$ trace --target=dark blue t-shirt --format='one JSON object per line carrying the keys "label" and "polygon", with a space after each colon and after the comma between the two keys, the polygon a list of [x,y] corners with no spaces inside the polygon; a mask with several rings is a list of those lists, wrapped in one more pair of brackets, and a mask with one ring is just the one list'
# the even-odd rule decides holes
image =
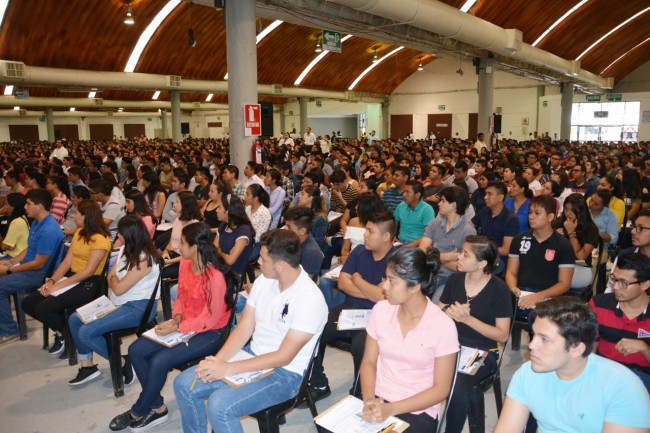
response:
{"label": "dark blue t-shirt", "polygon": [[[372,252],[367,250],[364,245],[359,245],[350,253],[341,271],[342,273],[346,273],[351,275],[357,272],[362,276],[364,280],[377,286],[386,275],[386,265],[387,259],[396,248],[394,247],[381,259],[377,261],[373,258]],[[344,303],[370,309],[376,303],[368,299],[354,297],[346,294]]]}
{"label": "dark blue t-shirt", "polygon": [[232,231],[227,228],[226,224],[222,224],[218,229],[219,235],[219,246],[221,250],[229,254],[236,242],[240,238],[245,237],[248,239],[248,243],[235,262],[231,266],[232,270],[240,276],[244,273],[249,259],[253,242],[253,237],[251,229],[247,225],[243,225]]}
{"label": "dark blue t-shirt", "polygon": [[311,234],[307,238],[301,245],[301,256],[300,263],[303,268],[310,276],[319,274],[324,256],[324,255],[317,243]]}
{"label": "dark blue t-shirt", "polygon": [[477,213],[472,220],[472,222],[476,228],[478,234],[485,235],[496,243],[498,247],[503,246],[503,237],[515,237],[520,231],[518,218],[509,210],[504,207],[500,213],[496,217],[492,217],[491,209],[486,206]]}

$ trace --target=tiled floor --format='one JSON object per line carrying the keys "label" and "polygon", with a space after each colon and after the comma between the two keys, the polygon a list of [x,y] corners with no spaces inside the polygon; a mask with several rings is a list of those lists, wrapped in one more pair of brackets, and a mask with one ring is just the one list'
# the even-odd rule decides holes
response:
{"label": "tiled floor", "polygon": [[[41,349],[42,341],[41,324],[33,320],[28,320],[29,340],[9,343],[0,347],[0,433],[68,433],[109,432],[108,424],[114,416],[129,409],[136,399],[140,389],[138,382],[126,388],[125,396],[118,399],[114,398],[107,360],[96,359],[102,372],[101,379],[72,389],[66,382],[76,375],[77,367],[69,366],[67,360],[63,361]],[[330,380],[331,396],[317,403],[319,413],[347,394],[352,382],[352,361],[349,353],[327,348],[325,360],[325,370]],[[169,374],[163,393],[170,411],[170,421],[151,430],[159,433],[181,432],[180,417],[173,394],[172,383],[178,372],[174,371]],[[299,433],[316,432],[308,410],[294,410],[287,415],[287,424],[281,427],[282,433]],[[521,352],[513,352],[508,349],[502,365],[502,378],[504,392],[513,373],[522,364],[522,356],[527,356],[527,347],[523,343]],[[486,396],[486,432],[492,432],[496,419],[496,413],[493,392],[489,391]],[[255,420],[243,417],[244,432],[259,432]],[[123,342],[123,353],[131,340]]]}

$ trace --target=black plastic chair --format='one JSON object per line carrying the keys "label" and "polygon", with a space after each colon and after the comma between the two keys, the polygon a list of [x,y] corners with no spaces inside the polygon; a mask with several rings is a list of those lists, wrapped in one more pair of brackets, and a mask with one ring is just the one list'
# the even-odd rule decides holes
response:
{"label": "black plastic chair", "polygon": [[[286,419],[285,414],[303,401],[306,401],[309,409],[314,419],[318,414],[313,398],[309,390],[308,382],[313,366],[314,360],[318,350],[320,339],[318,339],[316,343],[312,356],[304,375],[299,391],[296,396],[281,403],[269,407],[250,415],[257,420],[260,433],[280,433],[279,426],[286,423]],[[317,424],[317,430],[321,431]]]}
{"label": "black plastic chair", "polygon": [[161,285],[162,274],[162,270],[157,280],[156,285],[152,293],[146,308],[141,319],[139,326],[112,331],[104,334],[107,344],[109,357],[109,361],[115,397],[120,397],[124,395],[124,384],[122,370],[121,341],[123,337],[129,336],[135,334],[139,337],[142,333],[156,325],[155,317],[151,322],[147,321],[150,315],[154,305],[156,295]]}
{"label": "black plastic chair", "polygon": [[606,264],[601,263],[604,252],[604,242],[602,238],[603,237],[599,237],[598,250],[598,254],[596,262],[592,263],[593,271],[593,276],[591,281],[589,285],[581,288],[573,288],[568,291],[567,294],[568,295],[577,297],[581,299],[585,302],[587,302],[593,297],[594,293],[594,285],[599,274],[606,265]]}
{"label": "black plastic chair", "polygon": [[172,308],[171,289],[174,285],[178,283],[178,279],[167,278],[162,280],[161,287],[161,293],[160,300],[161,300],[163,316],[164,320],[170,320],[172,317]]}
{"label": "black plastic chair", "polygon": [[[26,340],[28,337],[27,333],[26,318],[22,305],[25,295],[25,290],[20,290],[11,294],[14,300],[14,306],[15,306],[17,322],[19,331],[20,340]],[[44,279],[51,277],[55,269],[55,265],[59,258],[65,241],[62,239],[55,251],[54,258],[51,262],[49,267],[46,272]],[[49,334],[44,333],[44,348],[46,348],[49,343]]]}
{"label": "black plastic chair", "polygon": [[500,416],[503,405],[503,397],[500,376],[500,366],[504,357],[505,351],[512,335],[518,308],[517,307],[517,298],[511,293],[513,313],[510,327],[509,336],[500,352],[500,355],[495,372],[481,381],[471,389],[469,398],[470,400],[468,415],[468,421],[470,433],[485,433],[485,411],[484,394],[491,388],[493,388],[495,397],[497,416]]}

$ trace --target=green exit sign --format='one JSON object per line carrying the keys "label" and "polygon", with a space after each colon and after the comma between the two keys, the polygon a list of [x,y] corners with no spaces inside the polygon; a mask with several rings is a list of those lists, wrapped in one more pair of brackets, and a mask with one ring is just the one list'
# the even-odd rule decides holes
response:
{"label": "green exit sign", "polygon": [[622,101],[622,94],[618,93],[617,94],[609,93],[611,94],[607,94],[607,100],[610,101]]}
{"label": "green exit sign", "polygon": [[586,101],[589,102],[600,102],[601,100],[601,95],[599,94],[595,95],[586,95]]}
{"label": "green exit sign", "polygon": [[444,111],[446,107],[445,105],[438,105],[438,110],[440,111]]}

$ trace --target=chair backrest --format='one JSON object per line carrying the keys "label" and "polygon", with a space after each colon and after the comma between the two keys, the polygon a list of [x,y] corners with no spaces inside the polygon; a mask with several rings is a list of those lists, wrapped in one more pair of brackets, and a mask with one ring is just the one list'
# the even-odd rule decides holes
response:
{"label": "chair backrest", "polygon": [[144,312],[139,325],[136,331],[136,335],[139,337],[148,329],[149,321],[148,319],[151,313],[156,297],[157,293],[160,288],[162,281],[162,269],[161,269],[154,288],[150,297],[146,308]]}
{"label": "chair backrest", "polygon": [[46,272],[45,278],[49,278],[53,275],[56,268],[56,264],[58,261],[63,249],[65,238],[65,236],[59,243],[57,247],[53,256],[53,258]]}

